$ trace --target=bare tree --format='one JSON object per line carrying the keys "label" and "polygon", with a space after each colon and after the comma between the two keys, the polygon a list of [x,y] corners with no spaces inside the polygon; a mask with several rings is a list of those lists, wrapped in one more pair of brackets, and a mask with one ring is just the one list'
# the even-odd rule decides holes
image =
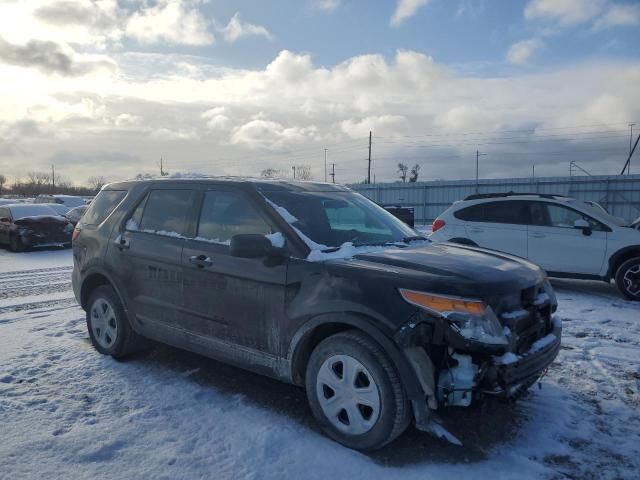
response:
{"label": "bare tree", "polygon": [[87,179],[87,183],[92,190],[96,193],[98,193],[107,182],[107,181],[104,176],[92,176]]}
{"label": "bare tree", "polygon": [[296,180],[313,180],[313,174],[310,166],[308,165],[299,165],[295,166],[295,176]]}
{"label": "bare tree", "polygon": [[262,178],[269,178],[267,179],[279,178],[283,177],[283,173],[279,170],[274,168],[269,168],[262,170],[262,171],[260,175]]}
{"label": "bare tree", "polygon": [[406,182],[407,177],[407,173],[409,169],[410,168],[406,165],[402,163],[398,163],[398,168],[397,173],[399,173],[400,178],[402,182]]}
{"label": "bare tree", "polygon": [[0,194],[1,196],[2,192],[4,186],[7,181],[6,175],[0,174]]}
{"label": "bare tree", "polygon": [[419,164],[415,164],[411,169],[409,178],[409,182],[413,183],[417,182],[419,174],[420,166]]}

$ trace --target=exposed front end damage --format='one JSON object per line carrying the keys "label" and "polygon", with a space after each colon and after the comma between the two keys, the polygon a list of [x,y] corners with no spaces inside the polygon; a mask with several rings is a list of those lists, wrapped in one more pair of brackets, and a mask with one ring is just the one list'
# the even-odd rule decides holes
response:
{"label": "exposed front end damage", "polygon": [[487,301],[487,308],[494,308],[505,339],[501,342],[480,334],[473,338],[460,332],[460,322],[452,322],[448,315],[421,308],[395,335],[395,342],[401,346],[416,375],[424,393],[423,401],[413,400],[413,405],[417,428],[458,444],[458,439],[445,429],[436,415],[437,410],[450,407],[466,407],[491,397],[506,400],[513,400],[520,396],[545,373],[558,354],[561,342],[562,326],[560,318],[553,314],[557,307],[555,296],[547,280],[541,284],[522,290],[507,303],[501,296],[502,303]]}

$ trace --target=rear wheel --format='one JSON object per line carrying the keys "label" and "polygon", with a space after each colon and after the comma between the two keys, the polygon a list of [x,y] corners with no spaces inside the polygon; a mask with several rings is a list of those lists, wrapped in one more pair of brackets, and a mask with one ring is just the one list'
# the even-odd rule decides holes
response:
{"label": "rear wheel", "polygon": [[635,257],[624,262],[618,269],[615,276],[616,286],[625,297],[631,300],[640,301],[640,257]]}
{"label": "rear wheel", "polygon": [[312,354],[307,367],[306,380],[306,391],[312,411],[327,435],[348,447],[361,450],[371,450],[380,448],[393,440],[405,430],[411,420],[409,404],[397,373],[386,353],[366,335],[353,331],[348,331],[331,336],[319,344]]}
{"label": "rear wheel", "polygon": [[111,286],[104,285],[95,289],[90,295],[86,315],[87,328],[93,345],[100,353],[118,358],[125,357],[138,349],[141,343],[141,338],[132,330],[119,297]]}
{"label": "rear wheel", "polygon": [[20,238],[16,235],[12,235],[10,238],[10,250],[14,252],[20,252],[24,251],[24,246]]}

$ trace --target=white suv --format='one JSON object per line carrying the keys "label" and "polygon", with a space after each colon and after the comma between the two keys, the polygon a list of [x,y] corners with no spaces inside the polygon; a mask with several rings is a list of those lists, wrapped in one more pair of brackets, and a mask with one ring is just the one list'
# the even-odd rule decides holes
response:
{"label": "white suv", "polygon": [[433,222],[431,240],[438,242],[448,241],[497,250],[526,258],[544,268],[550,276],[602,280],[607,282],[614,278],[619,291],[627,298],[640,301],[640,232],[619,219],[585,202],[564,196],[539,194],[496,193],[471,195],[464,200],[456,202]]}

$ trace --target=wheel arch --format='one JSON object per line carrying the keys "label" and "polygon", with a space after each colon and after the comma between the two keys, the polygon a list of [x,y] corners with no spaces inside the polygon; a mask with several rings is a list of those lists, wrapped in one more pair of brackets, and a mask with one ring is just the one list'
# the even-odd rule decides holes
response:
{"label": "wheel arch", "polygon": [[305,370],[311,354],[316,346],[322,341],[332,335],[347,330],[358,330],[369,337],[378,344],[389,357],[396,369],[409,399],[414,399],[418,396],[424,396],[416,376],[405,355],[392,339],[373,323],[373,319],[367,317],[361,314],[345,312],[319,315],[306,322],[296,333],[290,343],[287,357],[290,363],[292,382],[299,385],[304,385]]}
{"label": "wheel arch", "polygon": [[609,265],[606,278],[609,280],[612,278],[614,278],[619,267],[626,261],[632,258],[636,257],[640,257],[640,245],[635,245],[620,249],[610,256],[608,263]]}
{"label": "wheel arch", "polygon": [[92,292],[97,288],[104,285],[107,285],[112,287],[118,296],[126,313],[127,309],[126,303],[118,287],[108,274],[101,270],[94,270],[86,275],[82,282],[80,292],[80,304],[85,311],[88,307],[87,303]]}

